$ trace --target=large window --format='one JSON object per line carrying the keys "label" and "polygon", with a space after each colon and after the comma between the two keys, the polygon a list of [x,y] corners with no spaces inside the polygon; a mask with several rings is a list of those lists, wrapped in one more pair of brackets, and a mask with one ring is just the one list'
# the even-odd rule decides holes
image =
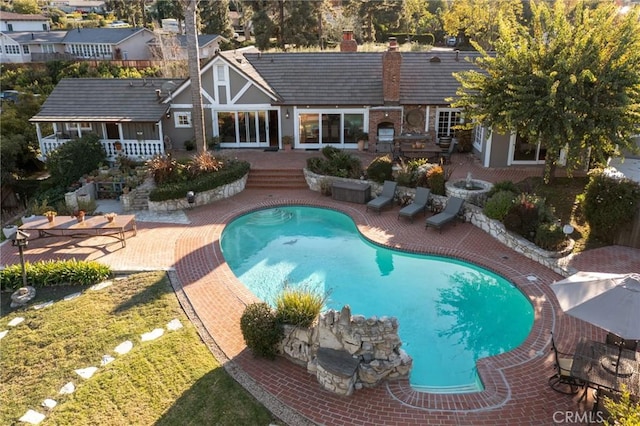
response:
{"label": "large window", "polygon": [[481,152],[483,148],[483,144],[486,138],[487,133],[487,129],[484,127],[480,125],[476,125],[473,129],[473,147],[477,150]]}
{"label": "large window", "polygon": [[268,142],[267,132],[268,124],[267,111],[239,111],[237,112],[218,112],[218,133],[222,143],[256,144]]}
{"label": "large window", "polygon": [[20,49],[18,45],[5,45],[5,53],[8,55],[19,55],[20,53]]}
{"label": "large window", "polygon": [[546,155],[546,148],[541,145],[541,143],[525,135],[516,134],[513,155],[513,161],[528,162],[544,162]]}
{"label": "large window", "polygon": [[355,143],[358,134],[364,130],[364,114],[360,113],[308,112],[298,114],[299,135],[299,140],[301,144],[332,144]]}
{"label": "large window", "polygon": [[438,110],[437,119],[437,137],[450,136],[455,136],[455,129],[452,127],[458,124],[461,113],[458,109],[443,108]]}

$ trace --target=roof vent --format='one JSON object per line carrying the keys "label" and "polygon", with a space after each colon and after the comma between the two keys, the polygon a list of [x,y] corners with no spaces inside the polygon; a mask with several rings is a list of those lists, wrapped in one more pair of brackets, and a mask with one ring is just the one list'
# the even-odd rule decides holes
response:
{"label": "roof vent", "polygon": [[434,63],[440,63],[441,61],[441,59],[439,57],[435,56],[431,58],[430,58],[429,62]]}

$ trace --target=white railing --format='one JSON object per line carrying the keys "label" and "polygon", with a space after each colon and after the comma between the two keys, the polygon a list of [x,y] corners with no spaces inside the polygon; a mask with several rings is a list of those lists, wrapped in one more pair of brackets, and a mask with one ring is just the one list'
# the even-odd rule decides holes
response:
{"label": "white railing", "polygon": [[[104,140],[99,140],[106,151],[108,160],[115,160],[118,155],[123,155],[133,160],[147,160],[157,155],[161,155],[165,154],[164,145],[161,140],[146,140],[142,141],[134,140]],[[54,135],[43,137],[40,143],[41,151],[41,158],[46,159],[49,153],[72,139],[66,139],[58,138]]]}

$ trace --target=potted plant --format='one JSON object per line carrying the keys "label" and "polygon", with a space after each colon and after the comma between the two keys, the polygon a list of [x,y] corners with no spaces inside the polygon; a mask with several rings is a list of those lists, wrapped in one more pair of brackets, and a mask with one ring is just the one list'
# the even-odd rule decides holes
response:
{"label": "potted plant", "polygon": [[50,223],[54,221],[54,219],[58,212],[51,210],[48,211],[44,212],[43,216],[44,215]]}
{"label": "potted plant", "polygon": [[74,211],[74,215],[79,223],[84,221],[86,212],[84,210],[80,210],[75,212]]}
{"label": "potted plant", "polygon": [[10,224],[12,225],[5,225],[3,228],[3,233],[6,239],[8,239],[10,238],[17,232],[18,228],[16,225]]}
{"label": "potted plant", "polygon": [[282,141],[283,146],[285,151],[291,151],[292,149],[293,141],[293,137],[288,135],[287,136],[283,136]]}
{"label": "potted plant", "polygon": [[358,151],[364,151],[365,147],[365,143],[368,141],[369,137],[368,133],[364,132],[360,132],[357,137]]}
{"label": "potted plant", "polygon": [[111,223],[112,223],[117,216],[117,213],[113,212],[111,212],[104,215],[104,216],[110,224]]}

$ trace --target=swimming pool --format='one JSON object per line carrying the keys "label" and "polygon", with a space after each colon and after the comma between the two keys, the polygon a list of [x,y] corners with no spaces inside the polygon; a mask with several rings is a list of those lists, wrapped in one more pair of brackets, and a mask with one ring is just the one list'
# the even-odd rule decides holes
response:
{"label": "swimming pool", "polygon": [[418,390],[433,392],[470,392],[483,390],[475,367],[477,359],[502,353],[519,346],[526,338],[532,327],[534,318],[532,305],[520,291],[499,275],[465,262],[442,257],[408,253],[375,245],[363,238],[350,217],[334,210],[313,207],[288,206],[257,211],[238,217],[226,226],[221,237],[221,250],[232,272],[257,296],[271,305],[284,285],[302,285],[330,294],[326,307],[339,310],[348,304],[354,314],[369,316],[396,316],[400,322],[399,332],[404,348],[414,361],[410,377],[411,386]]}

